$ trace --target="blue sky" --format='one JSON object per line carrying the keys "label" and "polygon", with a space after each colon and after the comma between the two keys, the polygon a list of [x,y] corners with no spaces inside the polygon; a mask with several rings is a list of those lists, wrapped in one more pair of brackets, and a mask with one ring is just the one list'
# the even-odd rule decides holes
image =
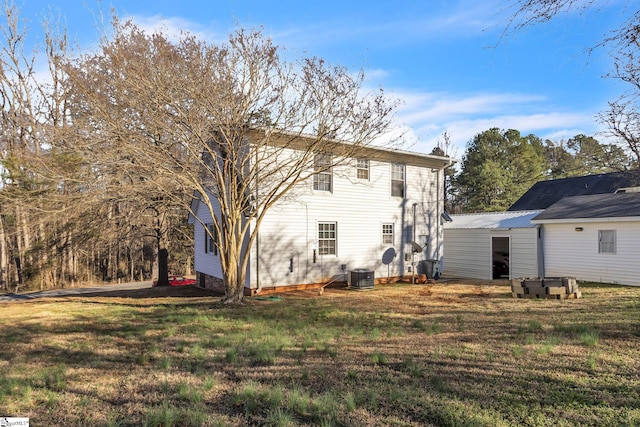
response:
{"label": "blue sky", "polygon": [[259,27],[278,44],[293,54],[319,56],[332,63],[366,71],[367,85],[383,87],[390,95],[403,101],[395,117],[396,125],[406,131],[406,149],[429,153],[446,130],[457,149],[451,154],[461,159],[467,142],[476,134],[493,127],[517,130],[553,140],[567,139],[579,133],[592,135],[601,130],[595,118],[624,88],[603,77],[612,64],[604,49],[587,56],[585,49],[596,44],[623,20],[625,0],[602,1],[602,6],[583,14],[566,14],[549,23],[502,37],[510,11],[507,0],[455,0],[395,1],[325,0],[316,2],[217,0],[115,0],[98,3],[90,0],[14,0],[36,35],[39,20],[52,10],[60,14],[71,38],[87,49],[97,44],[100,33],[96,25],[100,11],[107,12],[112,6],[121,18],[131,18],[142,28],[162,28],[168,32],[187,30],[213,42],[223,39],[238,26],[254,28]]}

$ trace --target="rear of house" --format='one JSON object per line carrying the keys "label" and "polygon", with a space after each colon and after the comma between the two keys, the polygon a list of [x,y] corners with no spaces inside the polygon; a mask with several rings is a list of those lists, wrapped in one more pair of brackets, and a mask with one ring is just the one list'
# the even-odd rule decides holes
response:
{"label": "rear of house", "polygon": [[[250,293],[265,288],[301,285],[319,285],[348,280],[351,270],[362,269],[374,272],[376,279],[395,278],[416,272],[424,273],[432,263],[440,264],[442,256],[443,169],[453,162],[448,158],[396,150],[370,149],[371,156],[351,160],[322,173],[299,185],[286,200],[282,200],[268,211],[259,229],[258,239],[250,249],[250,264],[245,287]],[[222,278],[222,273],[216,247],[198,221],[193,221],[195,232],[195,268],[201,285],[212,283],[211,278]],[[197,207],[197,215],[206,225],[208,213],[202,204]]]}

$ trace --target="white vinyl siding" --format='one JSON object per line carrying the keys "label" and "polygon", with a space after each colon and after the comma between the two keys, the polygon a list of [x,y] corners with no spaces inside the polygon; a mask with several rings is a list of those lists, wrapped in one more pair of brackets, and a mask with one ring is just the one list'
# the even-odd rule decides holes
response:
{"label": "white vinyl siding", "polygon": [[210,239],[205,227],[212,226],[212,222],[211,217],[204,203],[198,204],[197,214],[200,219],[206,223],[204,225],[197,221],[194,222],[194,239],[196,244],[194,254],[194,266],[197,272],[203,273],[209,276],[222,278],[222,271],[220,263],[220,259],[217,255],[217,249],[214,245],[216,252],[210,252]]}
{"label": "white vinyl siding", "polygon": [[[578,280],[640,286],[640,220],[635,222],[627,221],[616,222],[615,228],[616,234],[615,250],[616,256],[606,253],[599,253],[598,232],[604,224],[581,222],[559,224],[543,223],[544,232],[545,276],[574,277]],[[575,230],[582,227],[582,231]]]}
{"label": "white vinyl siding", "polygon": [[607,253],[616,254],[616,234],[615,230],[598,230],[598,235],[599,253]]}
{"label": "white vinyl siding", "polygon": [[[251,264],[252,271],[257,271],[256,257],[259,257],[260,273],[251,275],[252,286],[257,287],[257,276],[261,286],[279,286],[306,283],[325,283],[330,280],[341,280],[354,268],[368,268],[374,270],[376,277],[399,276],[405,274],[410,263],[404,260],[405,249],[411,239],[412,217],[405,212],[397,199],[389,197],[391,174],[391,163],[377,160],[369,160],[370,181],[355,180],[354,164],[350,161],[334,167],[333,182],[334,192],[328,200],[325,193],[315,191],[309,186],[299,188],[295,194],[279,203],[270,209],[260,227],[259,254],[254,253]],[[428,251],[417,256],[415,260],[441,258],[443,239],[434,229],[434,224],[427,224],[424,219],[435,216],[436,203],[432,200],[436,195],[434,189],[437,183],[443,183],[431,169],[407,165],[405,169],[407,206],[418,203],[416,235],[429,235]],[[318,223],[336,222],[336,255],[324,254],[319,237]],[[394,224],[394,244],[381,244],[382,224]],[[391,249],[395,250],[395,254],[389,258],[389,253],[384,254]],[[425,215],[421,214],[423,203],[427,210]],[[293,263],[293,272],[289,268]]]}
{"label": "white vinyl siding", "polygon": [[405,165],[401,164],[391,164],[391,195],[394,197],[405,197]]}
{"label": "white vinyl siding", "polygon": [[493,280],[493,256],[491,252],[491,237],[510,237],[510,243],[509,264],[512,278],[523,277],[536,277],[540,275],[539,267],[540,263],[538,252],[538,228],[531,228],[513,229],[508,231],[487,229],[445,229],[444,264],[443,273],[450,277],[457,277]]}

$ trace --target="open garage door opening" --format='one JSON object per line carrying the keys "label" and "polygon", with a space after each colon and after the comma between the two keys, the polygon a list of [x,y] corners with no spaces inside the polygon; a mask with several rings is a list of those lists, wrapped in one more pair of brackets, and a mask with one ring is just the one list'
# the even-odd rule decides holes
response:
{"label": "open garage door opening", "polygon": [[491,245],[492,249],[492,263],[493,279],[510,278],[510,237],[492,237]]}

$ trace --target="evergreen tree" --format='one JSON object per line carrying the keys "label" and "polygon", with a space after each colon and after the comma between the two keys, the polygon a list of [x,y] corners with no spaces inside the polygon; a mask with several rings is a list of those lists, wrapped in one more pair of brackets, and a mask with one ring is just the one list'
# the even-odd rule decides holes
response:
{"label": "evergreen tree", "polygon": [[500,211],[506,209],[537,181],[543,178],[545,167],[544,149],[541,140],[533,135],[521,136],[519,131],[515,130],[504,131],[497,128],[493,128],[476,135],[468,144],[461,166],[461,171],[454,181],[459,194],[458,202],[464,212]]}

